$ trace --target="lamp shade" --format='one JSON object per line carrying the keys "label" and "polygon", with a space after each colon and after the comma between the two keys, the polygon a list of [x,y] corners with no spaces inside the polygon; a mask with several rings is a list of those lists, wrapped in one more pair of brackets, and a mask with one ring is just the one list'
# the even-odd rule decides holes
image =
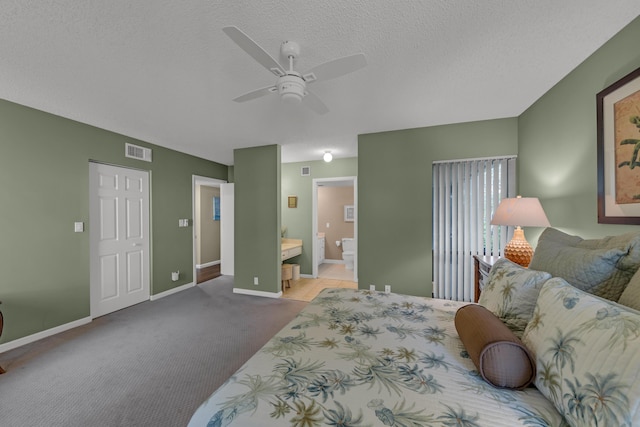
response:
{"label": "lamp shade", "polygon": [[521,226],[548,227],[550,224],[542,207],[538,198],[532,197],[523,198],[519,196],[516,198],[506,198],[501,201],[491,221],[491,225],[514,226]]}

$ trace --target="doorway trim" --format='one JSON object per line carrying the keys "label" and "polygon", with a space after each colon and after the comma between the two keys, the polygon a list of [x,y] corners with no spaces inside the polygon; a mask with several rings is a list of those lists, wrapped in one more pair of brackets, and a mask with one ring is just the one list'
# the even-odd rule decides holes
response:
{"label": "doorway trim", "polygon": [[220,188],[220,184],[224,184],[228,181],[196,175],[192,175],[192,176],[192,252],[193,284],[197,286],[197,267],[196,269],[197,261],[197,250],[196,229],[195,225],[196,217],[196,191],[198,185]]}
{"label": "doorway trim", "polygon": [[[318,278],[318,269],[317,256],[319,248],[318,247],[318,239],[316,238],[318,231],[318,187],[324,183],[333,183],[339,181],[350,181],[353,183],[354,201],[354,239],[356,239],[356,246],[358,243],[358,208],[357,185],[357,176],[348,176],[344,177],[316,178],[312,179],[312,246],[313,250],[312,257],[312,274],[313,278]],[[356,252],[354,258],[354,268],[353,272],[354,276],[353,280],[358,283],[358,260],[359,252],[356,248]]]}

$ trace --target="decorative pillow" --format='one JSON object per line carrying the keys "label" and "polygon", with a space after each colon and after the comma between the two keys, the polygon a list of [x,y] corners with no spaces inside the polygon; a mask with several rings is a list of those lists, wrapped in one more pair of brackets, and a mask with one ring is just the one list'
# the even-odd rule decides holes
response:
{"label": "decorative pillow", "polygon": [[617,301],[634,274],[640,266],[640,233],[629,233],[616,236],[610,236],[599,239],[583,239],[577,236],[572,236],[552,228],[548,228],[540,235],[534,256],[528,268],[549,272],[556,277],[561,277],[576,287],[585,291],[613,301]]}
{"label": "decorative pillow", "polygon": [[485,307],[498,317],[513,331],[516,336],[521,337],[527,324],[531,319],[539,291],[543,283],[551,278],[551,274],[545,272],[526,269],[506,259],[500,259],[494,263],[490,271],[487,282],[480,296],[478,303]]}
{"label": "decorative pillow", "polygon": [[537,365],[536,387],[552,402],[571,426],[640,426],[640,313],[617,304],[594,296],[577,289],[560,278],[553,278],[545,283],[539,294],[534,317],[525,330],[523,342],[534,355]]}
{"label": "decorative pillow", "polygon": [[460,338],[471,359],[483,378],[496,387],[520,389],[527,387],[535,378],[535,361],[527,349],[522,343],[504,323],[488,310],[480,305],[471,304],[462,307],[457,311],[454,322]]}
{"label": "decorative pillow", "polygon": [[618,303],[636,310],[640,310],[640,268],[632,277],[619,299]]}

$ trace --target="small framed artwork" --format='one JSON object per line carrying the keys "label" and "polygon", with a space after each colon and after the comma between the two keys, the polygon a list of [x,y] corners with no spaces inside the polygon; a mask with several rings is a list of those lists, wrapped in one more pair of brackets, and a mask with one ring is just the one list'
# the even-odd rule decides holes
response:
{"label": "small framed artwork", "polygon": [[345,205],[344,208],[344,221],[347,222],[354,222],[355,214],[355,212],[354,205]]}
{"label": "small framed artwork", "polygon": [[598,223],[613,224],[640,224],[640,71],[640,67],[597,94],[597,157],[598,193]]}
{"label": "small framed artwork", "polygon": [[216,196],[214,196],[213,201],[213,217],[214,221],[219,221],[220,219],[220,197]]}
{"label": "small framed artwork", "polygon": [[297,196],[290,195],[292,196],[288,196],[288,207],[291,208],[297,208]]}

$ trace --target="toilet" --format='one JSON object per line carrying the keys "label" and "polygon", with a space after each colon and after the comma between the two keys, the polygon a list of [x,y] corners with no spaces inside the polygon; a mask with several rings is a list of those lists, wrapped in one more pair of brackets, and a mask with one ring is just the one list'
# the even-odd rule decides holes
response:
{"label": "toilet", "polygon": [[350,270],[354,270],[354,259],[356,247],[356,241],[352,238],[342,238],[342,246],[343,250],[342,254],[342,258],[345,264],[345,269]]}

